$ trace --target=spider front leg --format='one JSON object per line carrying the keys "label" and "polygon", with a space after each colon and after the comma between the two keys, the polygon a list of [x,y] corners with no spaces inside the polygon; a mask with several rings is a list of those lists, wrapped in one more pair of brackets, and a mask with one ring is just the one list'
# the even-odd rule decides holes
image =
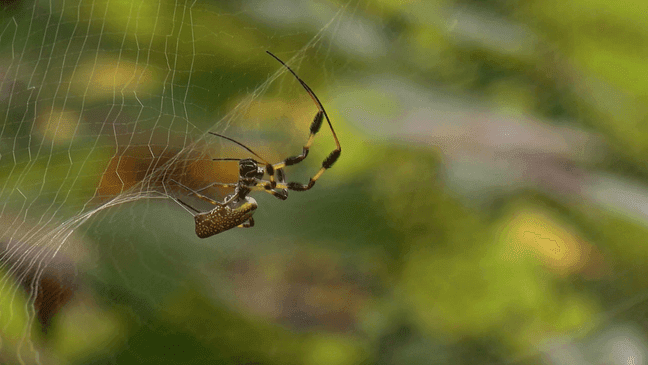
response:
{"label": "spider front leg", "polygon": [[314,138],[319,131],[323,122],[324,115],[324,111],[319,111],[314,118],[311,124],[309,137],[306,143],[303,147],[300,155],[288,157],[283,161],[273,165],[268,165],[266,168],[270,176],[270,180],[273,184],[272,188],[274,188],[276,184],[274,180],[274,170],[280,171],[283,176],[283,167],[295,165],[303,160],[307,157]]}
{"label": "spider front leg", "polygon": [[[316,135],[319,131],[323,122],[325,115],[325,111],[319,110],[310,126],[310,132],[308,140],[304,146],[300,155],[290,157],[279,163],[272,165],[272,170],[282,171],[282,167],[295,165],[305,159],[308,155],[312,143]],[[303,184],[295,182],[288,182],[286,185],[287,189],[298,191],[305,191],[311,189],[324,172],[331,167],[338,159],[341,153],[341,147],[334,133],[334,135],[337,147],[324,160],[320,169],[314,176],[310,178],[308,184]],[[273,184],[273,189],[276,185],[274,179],[274,175],[271,175],[270,180]]]}
{"label": "spider front leg", "polygon": [[285,166],[290,166],[299,163],[307,157],[310,147],[315,136],[318,132],[325,118],[329,126],[336,144],[336,149],[330,153],[328,157],[324,160],[320,169],[317,174],[310,178],[308,184],[302,184],[294,182],[289,182],[286,187],[291,190],[300,191],[308,190],[313,187],[317,179],[323,174],[325,170],[331,167],[337,160],[341,153],[341,146],[328,116],[322,103],[312,90],[295,72],[280,59],[269,51],[266,52],[279,62],[296,78],[318,107],[319,110],[315,116],[311,125],[309,138],[304,146],[301,154],[296,156],[290,157],[283,161],[273,165],[273,169],[279,169]]}
{"label": "spider front leg", "polygon": [[[282,168],[274,170],[271,165],[268,165],[273,172],[270,176],[270,181],[262,181],[266,184],[261,184],[257,183],[256,187],[262,186],[264,191],[276,197],[281,200],[286,200],[288,197],[288,192],[287,187],[285,183],[285,174]],[[277,187],[277,182],[274,181],[274,172],[276,172],[278,179],[280,191],[275,190],[274,188]],[[268,171],[268,169],[265,170]]]}
{"label": "spider front leg", "polygon": [[[296,156],[289,157],[283,161],[271,166],[278,171],[280,170],[285,166],[289,166],[297,164],[306,158],[313,140],[315,136],[318,132],[322,124],[325,114],[323,111],[319,111],[316,115],[311,125],[309,138],[304,146],[301,154]],[[288,182],[286,185],[287,189],[297,191],[305,191],[311,189],[324,172],[331,167],[332,167],[339,157],[341,153],[341,147],[335,135],[334,134],[337,147],[325,158],[319,171],[309,180],[308,184],[303,184],[295,182]],[[270,180],[274,182],[272,178]]]}
{"label": "spider front leg", "polygon": [[314,185],[317,179],[319,179],[324,172],[328,169],[336,162],[339,157],[341,153],[341,149],[336,149],[330,153],[328,157],[323,161],[322,166],[318,172],[314,176],[310,178],[308,184],[303,184],[296,182],[287,182],[287,188],[291,190],[298,191],[305,191],[311,189]]}
{"label": "spider front leg", "polygon": [[[296,156],[292,156],[276,164],[267,166],[266,170],[270,176],[271,187],[274,188],[277,184],[274,179],[274,171],[281,172],[284,176],[283,169],[286,166],[290,166],[295,165],[303,161],[307,156],[314,139],[322,126],[324,119],[324,112],[320,110],[313,119],[310,128],[310,133],[307,140],[302,149],[302,153]],[[306,191],[313,187],[322,174],[334,164],[340,156],[342,150],[336,136],[335,141],[338,147],[330,153],[324,160],[320,169],[315,176],[311,177],[307,184],[302,184],[295,182],[291,182],[284,184],[285,180],[280,182],[280,186],[285,185],[288,189],[298,191]],[[286,199],[288,196],[288,191],[284,188]]]}

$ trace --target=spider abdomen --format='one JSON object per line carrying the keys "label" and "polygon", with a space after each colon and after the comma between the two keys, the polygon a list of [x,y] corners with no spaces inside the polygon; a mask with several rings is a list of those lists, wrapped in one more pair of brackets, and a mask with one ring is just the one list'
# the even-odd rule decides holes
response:
{"label": "spider abdomen", "polygon": [[213,210],[195,215],[195,231],[198,237],[202,238],[206,238],[211,236],[241,225],[250,220],[252,216],[257,208],[257,204],[256,200],[250,197],[246,197],[237,203],[233,203],[228,206],[216,206]]}

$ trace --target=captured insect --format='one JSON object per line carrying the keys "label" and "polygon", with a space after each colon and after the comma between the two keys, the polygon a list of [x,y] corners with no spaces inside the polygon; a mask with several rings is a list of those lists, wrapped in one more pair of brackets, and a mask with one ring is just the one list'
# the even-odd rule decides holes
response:
{"label": "captured insect", "polygon": [[[198,237],[205,238],[228,230],[235,227],[248,228],[254,226],[254,221],[252,217],[258,205],[255,199],[248,195],[253,191],[264,191],[282,200],[288,199],[288,190],[299,191],[305,191],[311,189],[324,172],[336,162],[341,153],[341,146],[327,114],[321,102],[309,86],[287,65],[270,51],[266,52],[279,62],[296,78],[319,108],[311,124],[309,137],[302,150],[301,154],[287,158],[280,162],[272,164],[243,144],[233,139],[220,134],[209,132],[210,134],[230,141],[242,147],[261,161],[250,158],[241,159],[227,158],[217,158],[213,161],[238,161],[239,169],[239,178],[237,183],[212,183],[198,190],[194,190],[174,180],[172,181],[193,195],[214,205],[212,210],[203,213],[179,199],[173,198],[179,203],[195,212],[195,230]],[[297,164],[307,157],[311,145],[325,118],[329,126],[337,147],[325,158],[319,171],[305,184],[294,182],[286,182],[284,168]],[[234,187],[234,193],[225,197],[222,201],[217,201],[199,193],[216,185],[224,187]],[[269,179],[263,179],[267,173]]]}

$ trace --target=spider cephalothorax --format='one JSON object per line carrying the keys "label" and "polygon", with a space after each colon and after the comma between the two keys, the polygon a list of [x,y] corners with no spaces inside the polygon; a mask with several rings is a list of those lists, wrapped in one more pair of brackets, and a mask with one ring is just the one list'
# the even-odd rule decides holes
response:
{"label": "spider cephalothorax", "polygon": [[[216,206],[211,211],[201,212],[179,199],[174,199],[195,213],[196,234],[202,239],[235,227],[249,228],[255,225],[252,217],[257,207],[257,201],[247,195],[256,190],[264,191],[282,200],[288,199],[288,190],[299,191],[305,191],[311,189],[322,174],[336,162],[341,153],[341,147],[324,107],[309,86],[289,67],[285,63],[268,51],[270,55],[280,62],[300,83],[319,108],[310,126],[310,135],[300,155],[292,156],[274,164],[268,162],[245,145],[231,138],[217,133],[209,132],[211,134],[230,141],[244,148],[262,161],[265,165],[261,167],[257,160],[251,158],[241,159],[226,158],[214,159],[218,160],[239,161],[239,180],[235,183],[212,183],[198,190],[193,190],[174,180],[171,180],[195,196]],[[324,119],[326,119],[336,143],[336,148],[325,158],[319,171],[305,184],[294,182],[286,182],[284,168],[297,164],[306,158],[313,140],[320,129]],[[234,193],[228,196],[222,201],[217,201],[199,193],[213,186],[234,187]],[[263,179],[267,173],[269,179]]]}
{"label": "spider cephalothorax", "polygon": [[243,159],[239,161],[239,176],[242,178],[250,178],[261,179],[264,174],[264,169],[260,167],[257,162],[253,159]]}

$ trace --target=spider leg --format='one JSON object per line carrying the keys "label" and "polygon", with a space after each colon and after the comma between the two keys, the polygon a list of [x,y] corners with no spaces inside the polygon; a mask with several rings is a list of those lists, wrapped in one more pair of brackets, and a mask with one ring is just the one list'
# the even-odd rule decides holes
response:
{"label": "spider leg", "polygon": [[303,146],[302,153],[299,155],[289,157],[282,161],[271,166],[273,167],[268,172],[270,175],[270,180],[274,182],[274,175],[272,170],[280,170],[284,167],[293,165],[298,163],[305,159],[308,155],[311,146],[315,136],[319,131],[321,127],[323,121],[324,113],[320,110],[315,116],[313,121],[311,124],[309,137],[305,145]]}
{"label": "spider leg", "polygon": [[[210,203],[214,205],[223,206],[224,206],[230,203],[233,199],[236,195],[236,194],[230,199],[228,199],[228,201],[221,203],[201,194],[194,190],[172,179],[171,181],[175,183],[179,186],[188,191],[197,197]],[[192,209],[197,212],[199,212],[193,208],[190,209]],[[187,206],[188,206],[186,203],[182,203]]]}
{"label": "spider leg", "polygon": [[[264,189],[267,193],[271,194],[281,200],[286,200],[288,197],[288,191],[287,187],[285,183],[285,174],[283,169],[279,167],[276,171],[278,179],[278,184],[275,182],[273,180],[274,175],[271,176],[270,181],[270,185],[265,185]],[[274,190],[276,187],[280,188],[280,191]]]}
{"label": "spider leg", "polygon": [[[277,169],[278,182],[283,185],[285,185],[285,174],[283,169]],[[283,200],[287,199],[288,195],[288,191],[287,187],[283,187],[281,193],[284,198],[283,199]]]}
{"label": "spider leg", "polygon": [[322,166],[318,172],[314,176],[310,178],[308,184],[303,184],[296,182],[288,182],[286,185],[289,190],[300,191],[305,191],[311,189],[314,185],[317,179],[319,179],[324,172],[334,164],[339,157],[341,152],[339,148],[330,153],[328,157],[323,161]]}
{"label": "spider leg", "polygon": [[273,168],[278,170],[286,166],[290,166],[299,163],[307,157],[310,147],[315,136],[320,129],[325,117],[331,131],[336,144],[336,149],[331,152],[324,160],[320,169],[314,176],[310,178],[308,184],[302,184],[294,182],[287,183],[287,189],[298,191],[303,191],[311,189],[318,178],[337,161],[341,153],[341,146],[334,130],[331,122],[321,102],[312,90],[295,72],[280,59],[269,51],[265,51],[279,62],[296,78],[318,107],[319,110],[315,116],[311,124],[309,137],[300,155],[290,157],[279,163],[272,165],[268,165],[267,171],[271,175],[270,180],[273,184],[272,188],[275,187]]}
{"label": "spider leg", "polygon": [[240,225],[239,225],[236,227],[243,228],[249,228],[254,227],[254,220],[251,216],[248,220]]}
{"label": "spider leg", "polygon": [[231,187],[235,187],[238,185],[235,183],[223,183],[215,182],[197,190],[195,190],[196,193],[201,192],[209,188],[214,186]]}
{"label": "spider leg", "polygon": [[190,205],[181,200],[177,198],[173,198],[172,196],[172,199],[176,201],[178,203],[185,207],[190,209],[191,210],[197,213],[200,213],[200,211],[199,211]]}
{"label": "spider leg", "polygon": [[288,193],[287,186],[283,180],[283,176],[281,184],[273,184],[277,187],[281,189],[280,191],[273,189],[271,181],[265,180],[258,180],[255,185],[248,188],[256,191],[262,191],[270,194],[276,197],[281,200],[286,200],[288,197]]}
{"label": "spider leg", "polygon": [[[316,115],[310,127],[310,134],[306,144],[303,146],[302,154],[290,157],[281,162],[271,166],[278,171],[285,166],[290,166],[298,163],[305,159],[308,155],[309,150],[313,140],[322,125],[323,119],[326,114],[322,109]],[[307,184],[303,184],[295,182],[288,182],[286,187],[290,190],[299,191],[305,191],[312,188],[319,177],[337,161],[341,153],[341,147],[337,138],[334,134],[337,147],[325,158],[319,171],[311,178]],[[273,176],[271,176],[270,181],[273,182]]]}
{"label": "spider leg", "polygon": [[286,200],[288,196],[287,195],[287,191],[288,190],[284,189],[281,191],[277,191],[270,189],[264,189],[262,190],[276,197],[281,200]]}
{"label": "spider leg", "polygon": [[[279,172],[285,166],[289,166],[297,164],[306,158],[313,140],[322,125],[323,119],[326,114],[322,109],[316,115],[311,125],[309,137],[300,155],[290,157],[279,163],[271,166]],[[334,134],[337,147],[325,158],[319,171],[309,180],[308,184],[303,184],[295,182],[287,182],[287,189],[297,191],[303,191],[311,189],[319,177],[337,161],[341,153],[341,147],[337,138]],[[275,185],[273,177],[271,174],[270,181]]]}

